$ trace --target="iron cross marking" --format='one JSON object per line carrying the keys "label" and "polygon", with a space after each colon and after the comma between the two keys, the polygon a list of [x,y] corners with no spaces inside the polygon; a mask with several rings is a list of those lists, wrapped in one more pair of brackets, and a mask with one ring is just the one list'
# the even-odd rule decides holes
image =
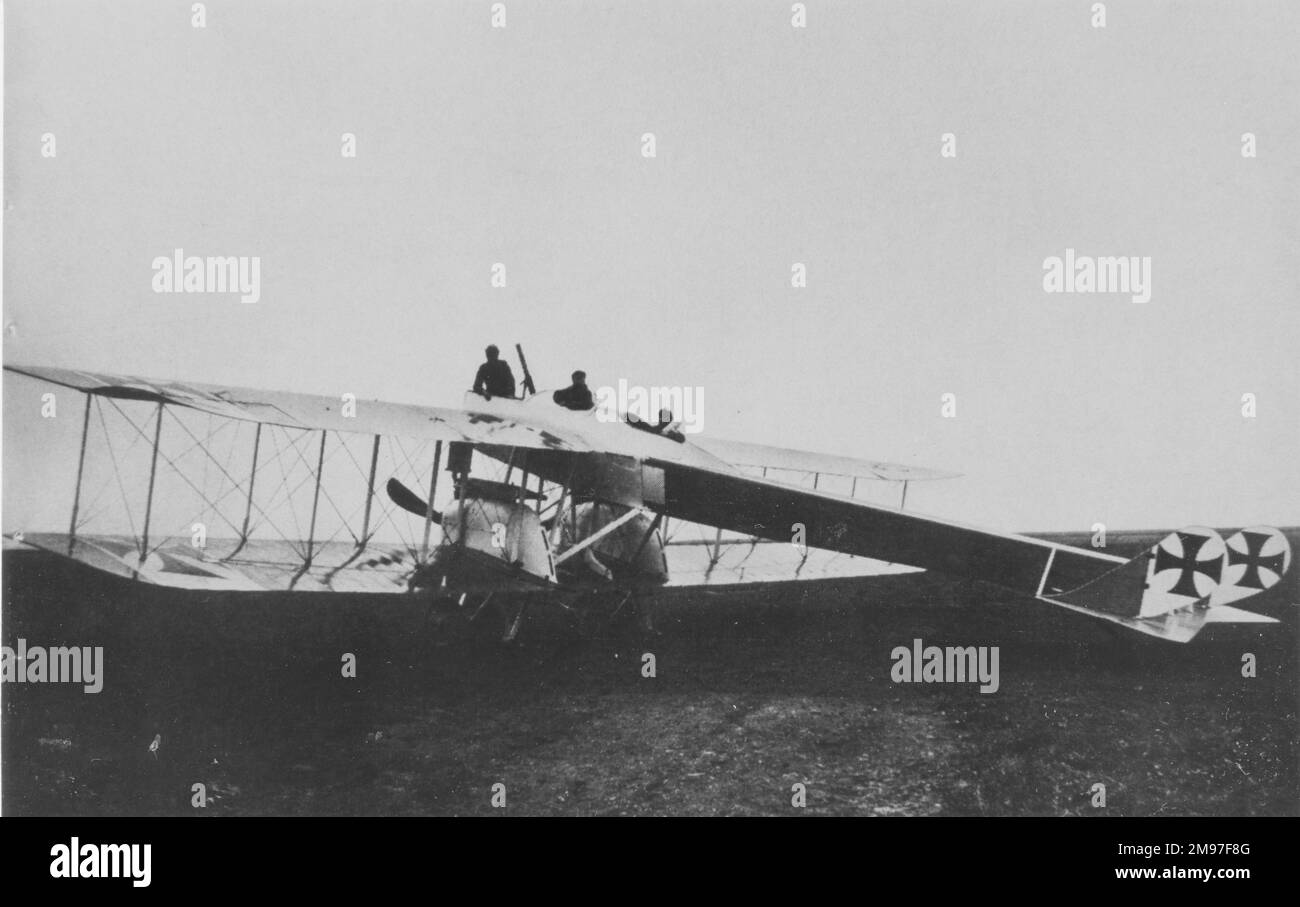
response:
{"label": "iron cross marking", "polygon": [[1199,561],[1196,556],[1208,538],[1199,534],[1178,532],[1178,536],[1181,541],[1184,554],[1181,558],[1174,555],[1161,546],[1157,549],[1155,561],[1155,571],[1159,573],[1169,569],[1178,569],[1182,571],[1177,582],[1169,592],[1194,598],[1199,597],[1193,578],[1197,572],[1202,573],[1217,583],[1220,579],[1222,567],[1222,556]]}
{"label": "iron cross marking", "polygon": [[1259,572],[1260,568],[1265,568],[1281,576],[1285,562],[1285,554],[1281,553],[1265,557],[1261,553],[1264,544],[1272,537],[1266,534],[1247,532],[1240,533],[1247,544],[1247,550],[1244,554],[1229,547],[1228,552],[1228,564],[1233,565],[1244,564],[1248,567],[1236,585],[1260,590],[1265,588]]}

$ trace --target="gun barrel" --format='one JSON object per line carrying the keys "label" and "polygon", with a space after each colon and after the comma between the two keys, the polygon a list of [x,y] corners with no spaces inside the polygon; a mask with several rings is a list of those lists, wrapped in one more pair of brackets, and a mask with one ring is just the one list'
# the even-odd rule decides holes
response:
{"label": "gun barrel", "polygon": [[517,354],[519,358],[523,375],[523,388],[529,394],[536,394],[536,389],[529,370],[525,356],[520,343],[516,343],[515,346]]}

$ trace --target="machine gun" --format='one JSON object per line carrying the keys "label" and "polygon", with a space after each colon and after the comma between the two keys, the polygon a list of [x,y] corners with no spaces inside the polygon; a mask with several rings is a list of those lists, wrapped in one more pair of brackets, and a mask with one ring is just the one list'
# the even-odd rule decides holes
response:
{"label": "machine gun", "polygon": [[536,389],[527,364],[521,344],[516,343],[515,348],[520,361],[523,377],[522,387],[527,395],[531,395],[536,394]]}

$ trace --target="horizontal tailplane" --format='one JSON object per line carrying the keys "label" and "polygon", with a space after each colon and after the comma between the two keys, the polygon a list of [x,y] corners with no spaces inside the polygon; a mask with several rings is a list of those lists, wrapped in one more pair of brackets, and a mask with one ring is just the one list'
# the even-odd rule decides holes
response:
{"label": "horizontal tailplane", "polygon": [[1190,642],[1207,623],[1276,623],[1273,618],[1226,606],[1274,586],[1290,566],[1290,546],[1283,533],[1268,527],[1254,527],[1238,532],[1226,541],[1213,529],[1192,527],[1172,533],[1128,562],[1079,587],[1066,592],[1038,596],[1041,600],[1133,629],[1142,633],[1175,642]]}

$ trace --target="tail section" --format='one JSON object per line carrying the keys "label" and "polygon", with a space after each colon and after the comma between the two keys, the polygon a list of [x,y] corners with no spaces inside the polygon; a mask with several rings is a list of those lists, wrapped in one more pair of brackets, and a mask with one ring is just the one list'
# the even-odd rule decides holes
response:
{"label": "tail section", "polygon": [[1284,535],[1275,529],[1260,526],[1240,531],[1225,541],[1215,530],[1194,526],[1172,533],[1132,560],[1075,589],[1062,593],[1039,596],[1041,600],[1109,621],[1152,636],[1176,642],[1188,642],[1208,623],[1276,623],[1272,618],[1226,606],[1273,587],[1290,567],[1290,546]]}
{"label": "tail section", "polygon": [[1279,530],[1269,527],[1251,527],[1238,532],[1226,540],[1226,557],[1223,580],[1210,598],[1211,606],[1226,605],[1260,593],[1276,585],[1286,573],[1291,563],[1290,541]]}

